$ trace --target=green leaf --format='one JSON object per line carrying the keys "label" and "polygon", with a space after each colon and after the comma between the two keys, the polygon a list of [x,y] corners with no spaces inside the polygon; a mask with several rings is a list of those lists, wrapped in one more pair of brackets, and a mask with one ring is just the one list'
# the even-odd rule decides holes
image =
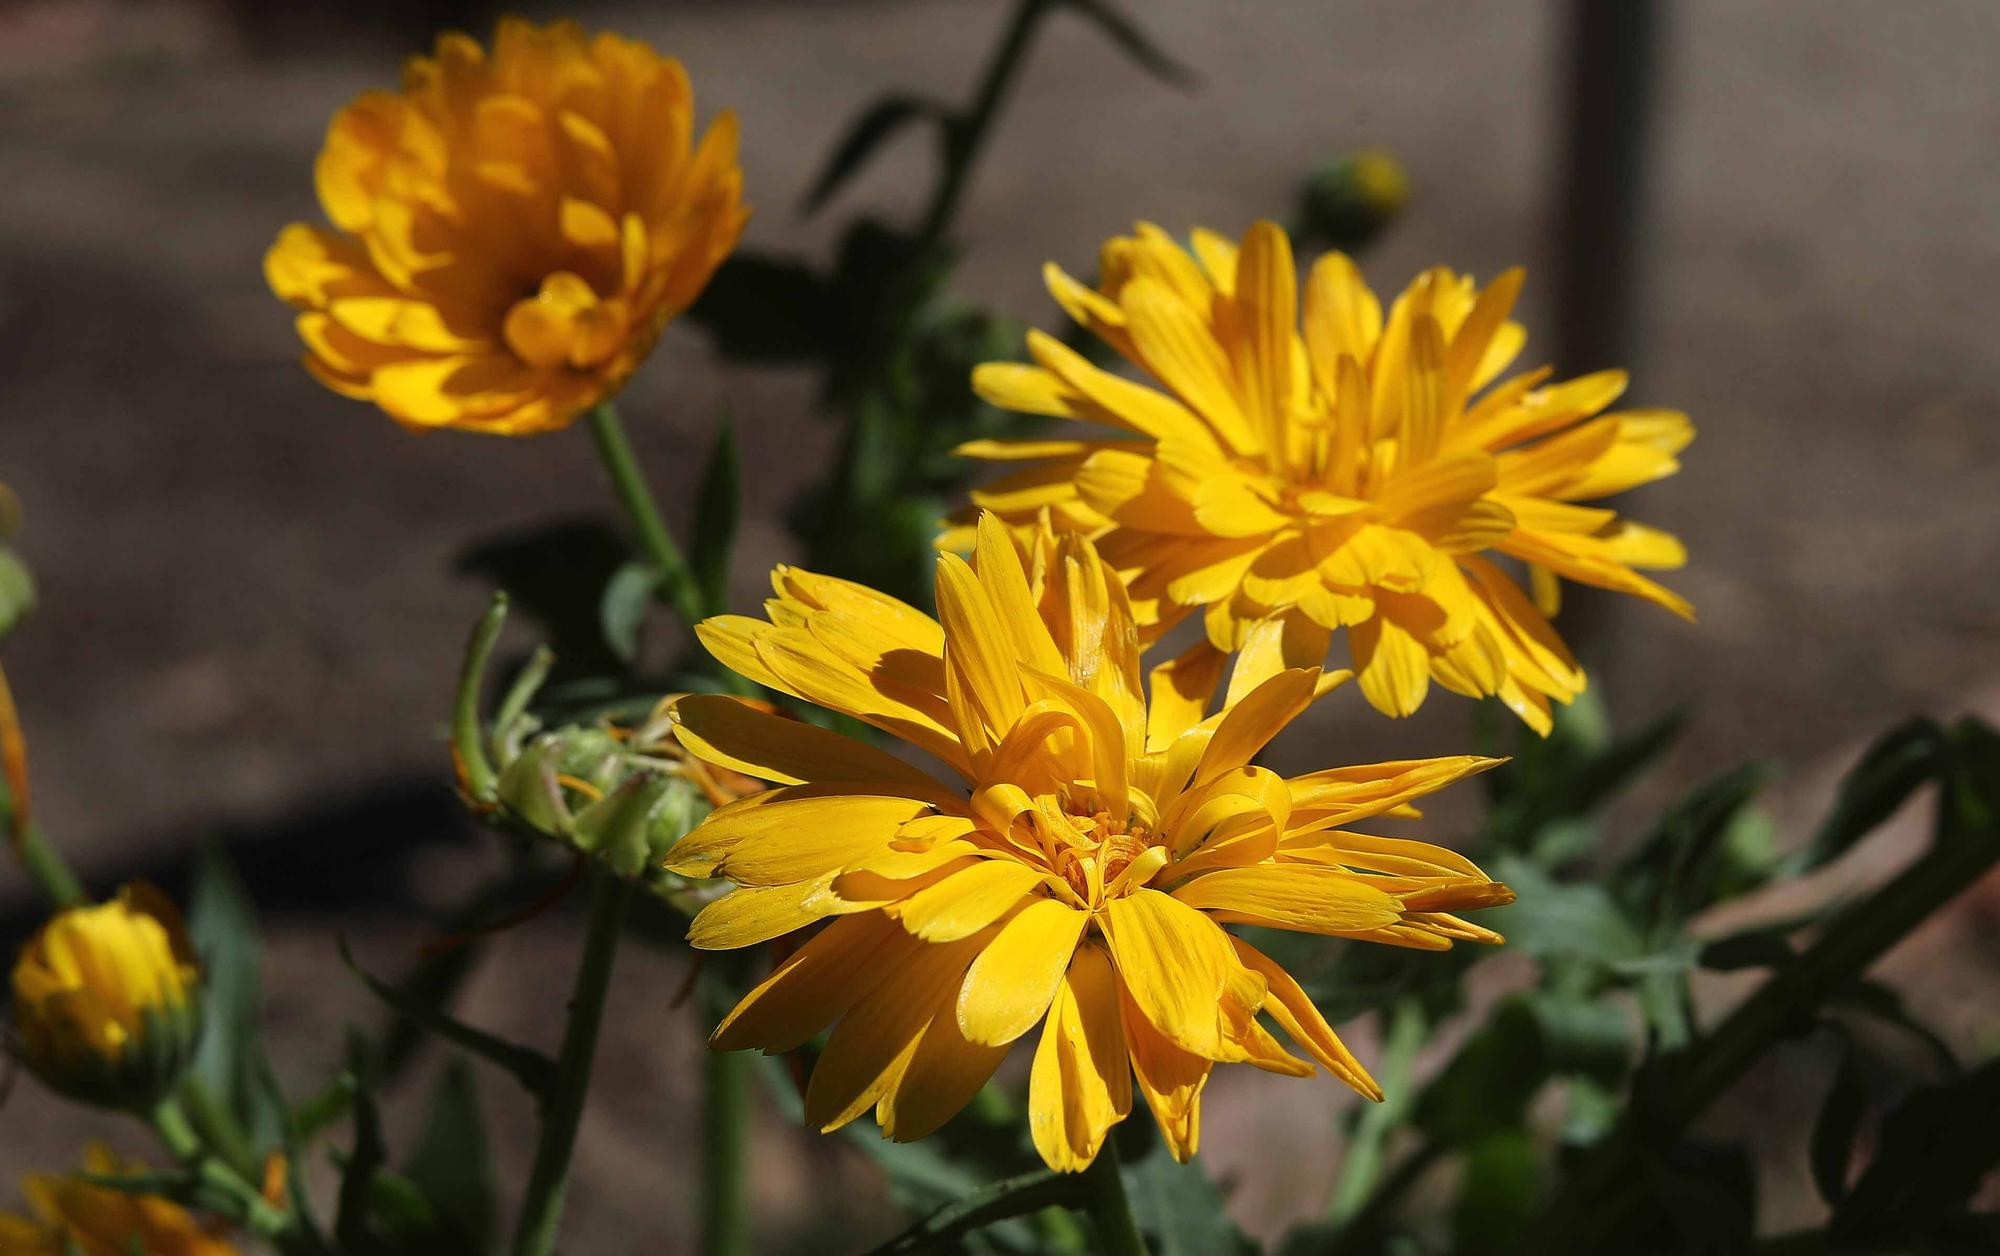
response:
{"label": "green leaf", "polygon": [[1961,1071],[1961,1065],[1954,1050],[1936,1030],[1918,1020],[1907,1008],[1900,994],[1892,988],[1864,978],[1849,983],[1828,993],[1825,1004],[1830,1008],[1846,1010],[1865,1015],[1914,1037],[1930,1051],[1939,1070],[1946,1075],[1954,1075]]}
{"label": "green leaf", "polygon": [[874,151],[908,123],[925,119],[943,126],[950,126],[950,113],[937,103],[909,95],[893,94],[876,101],[857,117],[832,152],[803,200],[802,212],[808,216],[820,209],[845,183],[860,171]]}
{"label": "green leaf", "polygon": [[1841,781],[1832,808],[1788,870],[1798,875],[1834,861],[1896,812],[1922,784],[1938,775],[1945,750],[1945,732],[1935,721],[1917,717],[1891,730],[1878,739]]}
{"label": "green leaf", "polygon": [[1128,17],[1106,0],[1062,0],[1065,6],[1092,22],[1136,63],[1151,74],[1172,86],[1186,90],[1195,87],[1201,81],[1195,72],[1167,54]]}
{"label": "green leaf", "polygon": [[1646,953],[1645,939],[1619,903],[1602,885],[1592,882],[1558,882],[1533,862],[1508,854],[1492,863],[1496,876],[1517,891],[1517,903],[1481,914],[1481,922],[1505,934],[1510,949],[1518,948],[1543,961],[1581,959],[1604,966],[1639,958]]}
{"label": "green leaf", "polygon": [[202,966],[204,1033],[192,1066],[193,1076],[219,1101],[260,1151],[279,1141],[281,1117],[265,1100],[257,1065],[261,1050],[262,952],[257,918],[243,886],[218,845],[210,843],[201,855],[190,896],[186,923],[190,940]]}
{"label": "green leaf", "polygon": [[342,962],[373,993],[398,1014],[511,1073],[531,1094],[544,1095],[554,1075],[554,1063],[544,1053],[505,1040],[458,1020],[440,1007],[424,1002],[410,991],[386,984],[365,971],[355,961],[344,936],[338,942]]}
{"label": "green leaf", "polygon": [[488,1137],[478,1101],[476,1077],[463,1060],[455,1060],[445,1069],[432,1096],[421,1139],[405,1165],[405,1174],[430,1203],[443,1227],[467,1252],[485,1251],[494,1233],[495,1189]]}
{"label": "green leaf", "polygon": [[1175,1161],[1162,1145],[1121,1167],[1130,1206],[1152,1256],[1226,1256],[1257,1251],[1256,1245],[1233,1223],[1221,1195],[1198,1160],[1184,1165]]}
{"label": "green leaf", "polygon": [[732,419],[725,410],[718,424],[718,436],[700,486],[690,559],[709,614],[721,614],[728,609],[730,561],[740,519],[741,477],[740,456]]}
{"label": "green leaf", "polygon": [[599,626],[604,641],[621,662],[629,666],[636,662],[640,651],[642,629],[651,606],[659,577],[652,565],[633,559],[619,567],[604,584],[599,604]]}
{"label": "green leaf", "polygon": [[1722,899],[1755,887],[1774,870],[1767,864],[1757,868],[1732,857],[1736,823],[1770,778],[1769,769],[1754,763],[1728,770],[1697,785],[1677,798],[1621,864],[1613,881],[1628,907],[1651,916],[1653,936],[1663,939],[1692,915]]}
{"label": "green leaf", "polygon": [[1083,1194],[1079,1177],[1040,1170],[978,1188],[960,1199],[941,1206],[887,1242],[871,1250],[877,1256],[951,1250],[953,1239],[1002,1220],[1023,1216],[1051,1206],[1077,1206]]}
{"label": "green leaf", "polygon": [[1853,1157],[1854,1144],[1866,1109],[1866,1096],[1856,1046],[1844,1036],[1838,1064],[1811,1131],[1809,1147],[1809,1164],[1815,1185],[1822,1199],[1836,1208],[1847,1194],[1847,1176]]}

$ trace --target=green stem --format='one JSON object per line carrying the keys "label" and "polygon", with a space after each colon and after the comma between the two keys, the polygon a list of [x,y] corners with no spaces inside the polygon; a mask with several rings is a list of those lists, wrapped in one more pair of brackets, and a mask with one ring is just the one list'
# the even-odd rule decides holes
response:
{"label": "green stem", "polygon": [[1051,0],[1021,0],[982,78],[978,91],[969,107],[949,121],[945,169],[919,234],[919,254],[943,240],[949,229],[963,195],[971,171],[1029,47],[1031,36]]}
{"label": "green stem", "polygon": [[174,1156],[198,1175],[204,1185],[217,1195],[232,1201],[238,1211],[236,1218],[261,1235],[271,1237],[282,1235],[290,1226],[290,1214],[272,1206],[248,1180],[211,1153],[175,1098],[168,1097],[155,1106],[150,1115],[150,1122],[158,1137]]}
{"label": "green stem", "polygon": [[478,802],[491,802],[497,787],[497,776],[486,752],[486,741],[480,715],[480,700],[486,668],[505,623],[509,600],[504,592],[495,592],[488,608],[472,631],[461,665],[453,711],[452,748],[466,789]]}
{"label": "green stem", "polygon": [[701,1249],[705,1256],[746,1256],[750,1252],[744,1167],[749,1114],[748,1070],[754,1061],[745,1053],[710,1050],[704,1061],[704,1104],[702,1115],[704,1182],[701,1225]]}
{"label": "green stem", "polygon": [[517,1256],[546,1256],[554,1250],[571,1158],[589,1084],[605,1001],[619,937],[630,903],[631,885],[593,862],[591,869],[592,892],[587,938],[577,972],[553,1084],[543,1100],[541,1133],[513,1247]]}
{"label": "green stem", "polygon": [[1124,1187],[1115,1138],[1107,1138],[1097,1158],[1085,1172],[1084,1179],[1089,1201],[1088,1208],[1104,1256],[1146,1256],[1146,1247],[1137,1227]]}
{"label": "green stem", "polygon": [[250,1139],[234,1115],[198,1077],[190,1073],[179,1088],[178,1098],[206,1146],[211,1147],[233,1169],[247,1180],[254,1180],[263,1170]]}
{"label": "green stem", "polygon": [[87,900],[84,885],[37,825],[30,823],[21,836],[18,849],[24,867],[54,906],[60,909],[82,905]]}
{"label": "green stem", "polygon": [[691,629],[705,615],[698,583],[664,521],[613,405],[607,401],[591,410],[587,421],[601,461],[612,481],[614,490],[646,556],[657,569],[660,589],[664,597]]}

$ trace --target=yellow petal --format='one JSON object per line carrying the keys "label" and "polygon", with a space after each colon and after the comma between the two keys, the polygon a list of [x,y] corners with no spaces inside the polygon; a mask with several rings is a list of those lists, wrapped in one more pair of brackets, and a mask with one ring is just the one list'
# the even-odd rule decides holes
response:
{"label": "yellow petal", "polygon": [[1238,955],[1247,967],[1265,977],[1270,997],[1263,1007],[1293,1039],[1332,1074],[1365,1097],[1380,1103],[1384,1097],[1382,1090],[1330,1026],[1295,979],[1279,965],[1241,939],[1231,937]]}
{"label": "yellow petal", "polygon": [[1249,764],[1278,733],[1306,709],[1314,697],[1320,669],[1315,667],[1284,670],[1258,686],[1226,711],[1195,772],[1194,781],[1198,785],[1220,773]]}
{"label": "yellow petal", "polygon": [[999,920],[1043,880],[1045,874],[1011,858],[983,859],[888,908],[912,934],[932,942],[953,942],[969,936]]}
{"label": "yellow petal", "polygon": [[956,943],[922,945],[839,1020],[814,1068],[804,1097],[806,1122],[823,1133],[833,1131],[868,1110],[903,1076],[916,1052],[919,1039],[959,981],[983,941],[970,938]]}
{"label": "yellow petal", "polygon": [[1200,1097],[1212,1068],[1210,1058],[1185,1050],[1164,1034],[1139,1002],[1121,963],[1119,967],[1121,1027],[1138,1087],[1153,1112],[1169,1152],[1179,1163],[1187,1163],[1198,1150],[1200,1127]]}
{"label": "yellow petal", "polygon": [[1429,656],[1421,641],[1384,613],[1373,618],[1349,629],[1349,642],[1354,656],[1355,670],[1360,689],[1376,709],[1390,716],[1409,716],[1421,706],[1429,685]]}
{"label": "yellow petal", "polygon": [[769,1053],[789,1051],[803,1044],[839,1017],[886,976],[897,971],[922,943],[878,911],[836,918],[740,1000],[711,1034],[710,1045],[717,1050],[761,1049]]}
{"label": "yellow petal", "polygon": [[747,798],[714,811],[669,852],[665,866],[683,876],[729,878],[745,884],[772,885],[796,882],[847,866],[873,853],[886,851],[899,825],[933,809],[927,802],[900,797],[845,792],[856,787],[842,784],[830,787],[806,786],[790,787]]}
{"label": "yellow petal", "polygon": [[1217,920],[1324,934],[1338,934],[1395,924],[1400,910],[1397,899],[1347,874],[1332,869],[1286,864],[1222,869],[1197,877],[1174,891],[1174,898],[1184,905],[1213,914]]}
{"label": "yellow petal", "polygon": [[1101,947],[1091,944],[1078,949],[1051,1005],[1031,1070],[1028,1096],[1030,1133],[1045,1163],[1058,1172],[1079,1172],[1094,1160],[1111,1128],[1131,1112],[1131,1073],[1120,1016],[1121,998],[1112,966]]}
{"label": "yellow petal", "polygon": [[924,772],[868,744],[804,722],[761,710],[746,701],[723,695],[689,695],[678,700],[674,709],[676,739],[701,759],[756,777],[784,784],[815,782],[877,782],[884,786],[906,787],[921,796],[935,796],[942,788]]}
{"label": "yellow petal", "polygon": [[1035,900],[1006,923],[970,967],[956,1003],[958,1024],[969,1041],[1002,1046],[1025,1034],[1047,1011],[1075,952],[1079,937],[1089,918],[1086,913],[1050,898]]}
{"label": "yellow petal", "polygon": [[1235,962],[1226,934],[1204,914],[1157,890],[1143,889],[1109,901],[1102,919],[1122,982],[1152,1027],[1184,1049],[1210,1057],[1220,1049],[1219,1003]]}
{"label": "yellow petal", "polygon": [[770,940],[825,918],[838,909],[838,903],[827,891],[827,878],[792,884],[739,888],[703,908],[691,921],[686,939],[696,950],[722,950],[735,949]]}

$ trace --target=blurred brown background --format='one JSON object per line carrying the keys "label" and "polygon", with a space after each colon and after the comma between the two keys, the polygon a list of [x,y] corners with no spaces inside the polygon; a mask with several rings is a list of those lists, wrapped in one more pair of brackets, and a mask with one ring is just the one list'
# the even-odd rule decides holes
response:
{"label": "blurred brown background", "polygon": [[[480,847],[450,804],[440,731],[461,639],[484,594],[452,564],[472,538],[566,513],[605,513],[604,487],[580,433],[520,442],[404,434],[376,412],[321,391],[296,366],[289,317],[261,282],[260,253],[284,222],[314,215],[309,168],[329,114],[362,88],[389,83],[432,17],[480,7],[33,0],[0,5],[0,472],[22,496],[43,608],[6,649],[32,745],[39,818],[100,889],[139,870],[170,876],[206,834],[234,837],[271,926],[271,1029],[288,1078],[325,1077],[344,1021],[373,1014],[332,951],[339,930],[387,971],[425,938],[412,907],[446,900]],[[1641,605],[1585,605],[1595,678],[1620,725],[1688,704],[1692,728],[1660,789],[1753,755],[1788,766],[1775,814],[1792,835],[1865,739],[1908,712],[2000,711],[2000,365],[1990,347],[2000,272],[2000,89],[1990,72],[2000,13],[1988,5],[1695,1],[1660,13],[1628,353],[1634,404],[1683,407],[1701,428],[1681,476],[1640,493],[1630,509],[1686,539],[1694,562],[1671,580],[1702,612],[1698,628]],[[1483,276],[1525,262],[1531,361],[1556,352],[1554,297],[1576,13],[1567,4],[1153,1],[1127,9],[1202,78],[1192,93],[1163,88],[1073,18],[1049,22],[968,196],[961,295],[1050,328],[1060,321],[1037,278],[1044,258],[1088,274],[1099,242],[1137,218],[1229,230],[1287,211],[1297,178],[1328,155],[1379,145],[1409,167],[1415,203],[1363,262],[1379,290],[1438,260]],[[962,96],[1006,14],[987,0],[741,0],[726,4],[523,6],[644,37],[687,62],[704,117],[725,104],[741,113],[753,245],[823,253],[850,212],[911,213],[923,194],[929,151],[912,141],[879,163],[829,212],[803,223],[793,207],[852,113],[888,87]],[[680,961],[636,946],[623,953],[597,1101],[586,1121],[568,1246],[575,1251],[672,1251],[686,1242],[697,1037],[673,998]],[[805,372],[722,366],[692,328],[676,328],[627,394],[623,412],[670,503],[693,483],[722,406],[734,411],[751,469],[737,592],[754,598],[768,564],[794,554],[779,512],[824,464],[835,440]],[[1337,1146],[1334,1087],[1253,1077],[1217,1081],[1204,1146],[1247,1225],[1266,1236],[1317,1207]],[[757,1136],[759,1219],[771,1243],[814,1229],[874,1242],[890,1224],[862,1158],[767,1117]],[[1994,1046],[2000,897],[1990,883],[1888,961],[1916,981],[1911,1000],[1971,1050]],[[466,1014],[528,1038],[549,1038],[574,949],[574,924],[556,914],[500,939],[468,992]],[[1467,744],[1470,705],[1440,698],[1413,724],[1392,727],[1336,697],[1293,753],[1329,760],[1450,752]],[[73,1159],[83,1134],[104,1129],[23,1084],[0,1113],[0,1180]],[[526,1117],[502,1080],[482,1079],[516,1181]],[[0,871],[7,945],[35,919],[25,881]],[[1815,1082],[1765,1077],[1779,1102],[1809,1103]],[[1857,858],[1860,878],[1898,858],[1893,835]]]}

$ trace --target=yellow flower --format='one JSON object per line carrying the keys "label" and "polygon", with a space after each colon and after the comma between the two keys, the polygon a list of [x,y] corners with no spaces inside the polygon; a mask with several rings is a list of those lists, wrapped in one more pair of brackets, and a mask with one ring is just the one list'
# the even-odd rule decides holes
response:
{"label": "yellow flower", "polygon": [[402,92],[369,91],[335,116],[316,166],[317,195],[334,231],[297,223],[285,228],[265,258],[266,277],[275,293],[296,307],[307,369],[336,392],[375,403],[410,428],[451,427],[517,436],[559,428],[621,388],[669,321],[692,302],[737,240],[744,221],[735,117],[724,111],[695,145],[692,91],[682,66],[638,42],[560,22],[543,28],[513,18],[500,22],[490,54],[463,33],[442,34],[432,55],[407,61]]}
{"label": "yellow flower", "polygon": [[1118,577],[1081,535],[1036,536],[1025,555],[1001,521],[980,520],[972,563],[943,554],[937,572],[938,621],[864,586],[779,567],[768,622],[732,615],[705,621],[698,633],[716,658],[756,682],[872,724],[941,762],[963,782],[951,785],[875,747],[717,695],[681,700],[681,741],[707,762],[784,784],[718,810],[667,857],[670,870],[737,883],[693,920],[689,939],[700,949],[740,948],[830,920],[722,1020],[712,1046],[790,1051],[834,1024],[804,1097],[808,1122],[829,1131],[868,1111],[898,1141],[927,1135],[971,1099],[1017,1038],[1043,1023],[1029,1088],[1033,1141],[1051,1167],[1072,1172],[1092,1162],[1110,1128],[1130,1112],[1134,1076],[1177,1158],[1197,1150],[1200,1094],[1215,1062],[1244,1062],[1291,1076],[1313,1072],[1260,1022],[1265,1014],[1321,1066],[1372,1099],[1381,1093],[1289,974],[1222,925],[1248,924],[1429,949],[1498,936],[1445,913],[1507,902],[1513,895],[1457,854],[1419,842],[1359,835],[1345,825],[1390,811],[1494,761],[1468,757],[1337,768],[1285,780],[1250,762],[1283,726],[1346,675],[1285,669],[1225,713],[1205,714],[1212,686],[1173,663],[1154,671],[1150,704],[1141,685],[1136,628]]}
{"label": "yellow flower", "polygon": [[[0,1214],[0,1256],[127,1256],[138,1251],[150,1256],[233,1256],[234,1246],[206,1230],[186,1209],[161,1197],[131,1194],[93,1184],[82,1177],[30,1175],[24,1187],[32,1215]],[[84,1171],[101,1176],[141,1173],[144,1166],[121,1159],[104,1146],[94,1144],[86,1151]]]}
{"label": "yellow flower", "polygon": [[[1242,652],[1229,692],[1240,696],[1281,667],[1320,661],[1343,626],[1362,691],[1379,710],[1400,717],[1418,709],[1432,681],[1467,696],[1497,694],[1527,723],[1546,733],[1551,701],[1570,702],[1586,680],[1551,624],[1557,576],[1640,596],[1686,616],[1687,602],[1633,570],[1680,566],[1685,551],[1675,538],[1584,503],[1671,474],[1693,431],[1684,414],[1659,409],[1600,413],[1624,391],[1626,374],[1611,370],[1552,385],[1546,367],[1493,383],[1524,346],[1524,329],[1508,320],[1523,274],[1510,270],[1484,288],[1441,267],[1420,275],[1384,313],[1349,259],[1335,252],[1315,261],[1301,291],[1286,233],[1266,221],[1235,242],[1197,230],[1191,255],[1151,224],[1105,245],[1095,291],[1049,265],[1045,280],[1065,310],[1158,384],[1148,388],[1099,369],[1049,335],[1029,334],[1033,364],[987,363],[974,372],[974,389],[995,406],[1122,428],[1115,437],[968,443],[964,455],[1031,464],[972,494],[975,502],[1020,524],[1049,508],[1063,526],[1085,530],[1126,578],[1147,641],[1200,608],[1212,649]],[[1534,574],[1540,610],[1485,551],[1520,559]]]}
{"label": "yellow flower", "polygon": [[11,975],[17,1052],[27,1067],[54,1089],[77,1098],[113,1106],[145,1107],[175,1085],[197,1045],[200,1028],[198,969],[174,905],[152,886],[135,882],[108,903],[60,911],[23,949]]}

